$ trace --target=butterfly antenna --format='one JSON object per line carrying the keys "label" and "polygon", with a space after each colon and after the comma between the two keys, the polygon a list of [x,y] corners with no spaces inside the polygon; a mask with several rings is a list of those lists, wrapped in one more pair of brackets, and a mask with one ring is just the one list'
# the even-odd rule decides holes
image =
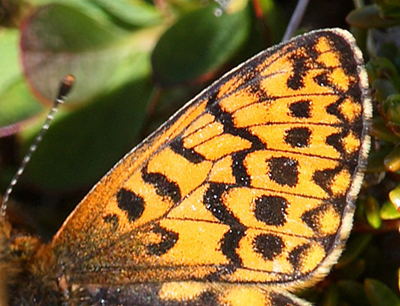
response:
{"label": "butterfly antenna", "polygon": [[291,17],[290,21],[288,25],[285,33],[282,40],[284,42],[290,39],[298,28],[302,19],[303,19],[304,14],[309,2],[309,0],[298,0],[297,5]]}
{"label": "butterfly antenna", "polygon": [[36,150],[38,145],[42,139],[44,134],[48,129],[50,124],[54,118],[54,116],[57,111],[60,104],[64,103],[66,97],[69,93],[75,80],[75,77],[71,75],[66,75],[61,82],[59,91],[57,97],[54,101],[53,106],[46,118],[46,120],[42,128],[32,144],[29,149],[16,173],[12,179],[9,185],[4,194],[1,206],[1,219],[4,220],[6,215],[7,204],[11,193],[19,178],[21,176],[30,160],[33,154]]}

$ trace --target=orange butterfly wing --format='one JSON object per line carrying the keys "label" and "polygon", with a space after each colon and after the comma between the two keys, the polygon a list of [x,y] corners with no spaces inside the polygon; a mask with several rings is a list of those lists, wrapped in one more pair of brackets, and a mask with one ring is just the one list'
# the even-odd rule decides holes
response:
{"label": "orange butterfly wing", "polygon": [[70,299],[82,302],[85,298],[99,294],[104,301],[133,305],[243,305],[250,296],[254,298],[254,305],[306,305],[286,291],[312,284],[325,275],[338,257],[350,231],[354,206],[353,202],[359,190],[369,145],[366,129],[372,112],[361,54],[350,34],[343,30],[333,29],[312,32],[262,52],[223,77],[191,101],[146,140],[121,160],[92,190],[69,217],[55,237],[52,244],[60,272],[72,289]]}

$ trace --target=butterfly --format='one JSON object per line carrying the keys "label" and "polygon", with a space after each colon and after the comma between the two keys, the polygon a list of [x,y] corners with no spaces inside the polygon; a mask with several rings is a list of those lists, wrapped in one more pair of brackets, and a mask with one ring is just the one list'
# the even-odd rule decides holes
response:
{"label": "butterfly", "polygon": [[370,144],[368,128],[372,112],[366,72],[363,65],[362,55],[350,33],[340,29],[324,29],[305,34],[261,52],[225,75],[193,99],[150,136],[130,152],[101,179],[70,215],[49,244],[43,244],[38,237],[19,234],[5,218],[0,221],[0,305],[146,305],[173,306],[194,305],[213,306],[268,305],[273,306],[310,305],[290,292],[311,286],[323,278],[337,260],[350,233],[356,198],[362,181]]}

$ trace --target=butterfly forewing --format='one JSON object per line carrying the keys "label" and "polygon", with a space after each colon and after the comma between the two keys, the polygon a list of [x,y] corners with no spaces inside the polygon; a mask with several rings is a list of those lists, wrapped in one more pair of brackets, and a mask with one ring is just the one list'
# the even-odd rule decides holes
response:
{"label": "butterfly forewing", "polygon": [[[148,302],[132,302],[144,305],[244,305],[248,297],[254,298],[254,305],[305,305],[285,291],[315,282],[326,273],[337,258],[351,227],[354,199],[361,184],[362,172],[369,145],[366,128],[371,112],[366,76],[360,54],[350,33],[336,29],[312,32],[262,52],[223,77],[189,103],[141,145],[130,153],[101,180],[70,216],[53,241],[53,247],[61,270],[70,284],[77,284],[81,290],[75,297],[80,299],[89,285],[102,291],[107,300],[118,287],[121,301],[130,295],[133,300],[142,298]],[[145,291],[152,297],[146,300]]]}

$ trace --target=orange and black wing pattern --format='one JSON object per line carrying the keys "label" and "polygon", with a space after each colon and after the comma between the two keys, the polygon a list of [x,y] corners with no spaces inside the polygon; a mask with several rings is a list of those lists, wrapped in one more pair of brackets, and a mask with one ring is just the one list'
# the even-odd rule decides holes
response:
{"label": "orange and black wing pattern", "polygon": [[352,36],[344,30],[332,29],[311,32],[262,52],[227,74],[196,97],[140,145],[123,158],[94,188],[69,217],[54,239],[52,245],[60,273],[70,286],[69,300],[71,305],[201,305],[208,306],[269,305],[273,306],[309,305],[288,292],[314,284],[324,276],[338,257],[351,229],[355,198],[360,187],[369,146],[367,129],[372,110],[362,56]]}

